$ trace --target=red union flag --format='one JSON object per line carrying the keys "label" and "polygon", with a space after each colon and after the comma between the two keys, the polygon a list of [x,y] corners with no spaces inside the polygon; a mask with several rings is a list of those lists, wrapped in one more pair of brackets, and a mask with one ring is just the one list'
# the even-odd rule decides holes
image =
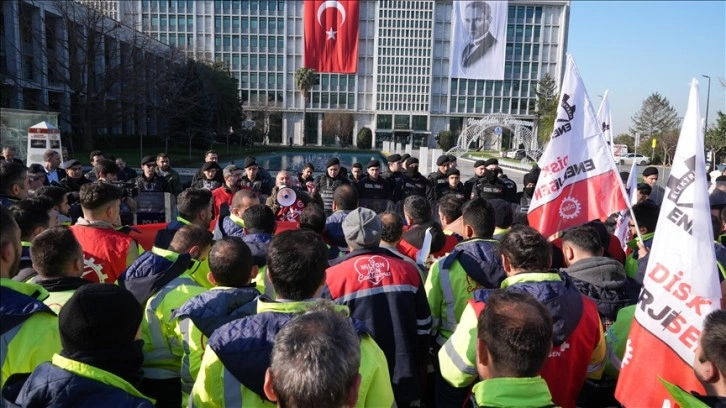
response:
{"label": "red union flag", "polygon": [[304,6],[304,66],[320,72],[337,73],[357,73],[358,47],[359,5],[357,0],[324,1],[318,0],[306,0]]}
{"label": "red union flag", "polygon": [[694,375],[692,366],[705,315],[720,307],[720,291],[716,266],[704,163],[704,137],[700,121],[698,86],[694,78],[691,88],[688,107],[684,120],[659,217],[641,292],[626,345],[615,395],[623,405],[631,407],[673,407],[676,403],[658,377],[685,390],[703,392],[703,388]]}
{"label": "red union flag", "polygon": [[597,219],[605,220],[609,215],[627,207],[621,180],[610,151],[602,135],[602,130],[597,120],[583,83],[572,56],[568,55],[566,68],[557,115],[551,139],[538,163],[541,171],[535,190],[528,214],[529,223],[546,237],[550,237],[560,231]]}

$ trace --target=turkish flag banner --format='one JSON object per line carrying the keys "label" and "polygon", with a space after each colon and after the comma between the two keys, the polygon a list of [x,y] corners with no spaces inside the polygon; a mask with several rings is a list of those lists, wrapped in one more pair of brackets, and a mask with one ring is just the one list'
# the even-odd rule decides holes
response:
{"label": "turkish flag banner", "polygon": [[693,407],[693,403],[683,405],[678,398],[678,387],[687,392],[696,391],[703,394],[704,390],[694,373],[693,366],[704,321],[709,313],[720,308],[721,293],[715,256],[705,167],[703,128],[701,122],[697,81],[693,79],[687,108],[662,203],[643,281],[643,288],[639,296],[621,364],[615,396],[626,407]]}
{"label": "turkish flag banner", "polygon": [[306,0],[304,6],[304,66],[313,69],[318,72],[333,73],[357,73],[358,51],[359,0],[324,0]]}
{"label": "turkish flag banner", "polygon": [[561,231],[596,219],[605,220],[611,214],[627,208],[624,189],[610,150],[606,143],[572,55],[568,55],[567,62],[555,124],[550,141],[538,163],[541,171],[529,209],[528,218],[530,225],[548,238]]}

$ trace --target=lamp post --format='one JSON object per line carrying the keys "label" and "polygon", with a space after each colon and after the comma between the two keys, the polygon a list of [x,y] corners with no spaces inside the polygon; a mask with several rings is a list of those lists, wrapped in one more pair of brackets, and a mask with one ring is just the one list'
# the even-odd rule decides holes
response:
{"label": "lamp post", "polygon": [[[710,98],[710,91],[711,77],[707,75],[703,75],[701,76],[708,79],[707,103],[706,109],[706,113],[704,129],[704,139],[708,128],[708,122]],[[711,165],[709,170],[711,171],[716,168],[715,167],[715,158],[713,154],[712,153],[711,161]]]}

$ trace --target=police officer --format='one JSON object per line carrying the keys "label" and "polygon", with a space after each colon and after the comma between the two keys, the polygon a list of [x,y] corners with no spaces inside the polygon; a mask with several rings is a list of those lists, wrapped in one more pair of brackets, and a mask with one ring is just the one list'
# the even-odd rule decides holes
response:
{"label": "police officer", "polygon": [[446,186],[441,189],[442,193],[441,197],[445,196],[450,194],[463,201],[466,201],[468,197],[466,196],[465,191],[464,185],[460,181],[460,170],[453,168],[447,169],[447,182]]}
{"label": "police officer", "polygon": [[402,168],[402,158],[400,154],[393,154],[388,156],[387,161],[388,166],[388,170],[383,177],[389,180],[394,187],[401,179],[403,175]]}
{"label": "police officer", "polygon": [[473,198],[480,197],[486,199],[498,198],[506,200],[507,194],[507,186],[499,179],[497,170],[498,166],[498,161],[495,159],[489,159],[484,163],[485,169],[484,174],[473,188],[471,197]]}
{"label": "police officer", "polygon": [[259,167],[254,157],[246,157],[244,164],[244,175],[240,181],[241,188],[245,189],[249,189],[259,194],[264,196],[262,200],[263,202],[271,193],[271,189],[265,182],[263,177],[259,172]]}
{"label": "police officer", "polygon": [[474,169],[475,175],[468,180],[464,184],[465,194],[467,200],[473,197],[472,195],[474,188],[479,182],[483,182],[483,179],[486,168],[485,163],[487,162],[484,160],[477,160],[474,164]]}
{"label": "police officer", "polygon": [[390,200],[392,193],[392,186],[390,181],[380,176],[380,164],[379,160],[371,160],[367,165],[367,174],[361,178],[357,185],[360,200]]}
{"label": "police officer", "polygon": [[341,174],[341,168],[339,158],[330,158],[326,164],[326,173],[318,177],[315,182],[316,188],[323,200],[324,205],[324,209],[327,215],[332,214],[333,192],[335,188],[342,184],[350,184],[350,181],[346,177]]}
{"label": "police officer", "polygon": [[406,172],[399,183],[395,186],[393,197],[393,201],[402,203],[405,198],[414,195],[422,196],[430,201],[434,201],[434,190],[430,181],[418,171],[419,162],[417,158],[411,157],[406,162]]}
{"label": "police officer", "polygon": [[509,202],[513,203],[517,203],[517,186],[515,182],[507,177],[503,172],[496,157],[486,160],[485,165],[487,170],[496,172],[497,176],[502,184],[506,187],[504,199]]}
{"label": "police officer", "polygon": [[436,163],[438,167],[437,171],[433,172],[429,174],[428,179],[431,183],[434,189],[435,195],[435,199],[439,198],[444,195],[444,190],[447,188],[448,182],[447,172],[449,168],[450,161],[448,155],[444,154],[439,156]]}

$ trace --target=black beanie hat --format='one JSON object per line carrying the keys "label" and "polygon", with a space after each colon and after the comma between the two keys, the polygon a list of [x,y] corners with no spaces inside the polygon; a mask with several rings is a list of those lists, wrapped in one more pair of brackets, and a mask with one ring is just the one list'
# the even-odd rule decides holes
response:
{"label": "black beanie hat", "polygon": [[411,164],[419,164],[419,160],[417,158],[413,157],[408,157],[410,158],[406,159],[406,166],[408,166]]}
{"label": "black beanie hat", "polygon": [[388,163],[392,163],[397,162],[402,160],[402,158],[400,154],[392,154],[388,156],[387,161]]}
{"label": "black beanie hat", "polygon": [[326,169],[332,166],[336,165],[340,165],[340,162],[338,158],[334,157],[328,160],[326,165]]}
{"label": "black beanie hat", "polygon": [[475,162],[473,167],[476,168],[481,166],[485,166],[486,161],[480,159]]}
{"label": "black beanie hat", "polygon": [[460,172],[458,169],[454,168],[451,168],[447,170],[446,175],[448,176],[455,175],[460,176]]}
{"label": "black beanie hat", "polygon": [[644,178],[652,175],[658,175],[658,170],[656,167],[652,167],[652,166],[644,169],[642,174]]}
{"label": "black beanie hat", "polygon": [[144,156],[141,160],[141,166],[142,166],[148,163],[155,163],[155,157],[150,155],[146,155],[148,156]]}
{"label": "black beanie hat", "polygon": [[362,170],[362,164],[357,162],[352,165],[352,168],[357,168]]}
{"label": "black beanie hat", "polygon": [[374,160],[370,160],[367,165],[367,168],[375,167],[379,167],[380,169],[380,161],[378,160],[372,159]]}
{"label": "black beanie hat", "polygon": [[406,153],[401,156],[401,159],[404,163],[409,157],[410,159],[411,155],[407,153]]}
{"label": "black beanie hat", "polygon": [[486,166],[495,165],[499,165],[499,163],[498,159],[494,158],[490,158],[486,160],[485,159],[484,165]]}
{"label": "black beanie hat", "polygon": [[142,319],[142,307],[130,292],[116,285],[110,284],[89,284],[78,288],[61,310],[59,316],[59,325],[61,341],[64,353],[71,354],[82,351],[121,350],[126,348],[134,342]]}
{"label": "black beanie hat", "polygon": [[523,177],[523,182],[524,186],[525,186],[530,183],[532,183],[536,185],[538,179],[538,175],[530,173],[526,173]]}
{"label": "black beanie hat", "polygon": [[445,165],[449,163],[450,161],[448,155],[444,154],[444,155],[439,156],[436,163],[439,166]]}

